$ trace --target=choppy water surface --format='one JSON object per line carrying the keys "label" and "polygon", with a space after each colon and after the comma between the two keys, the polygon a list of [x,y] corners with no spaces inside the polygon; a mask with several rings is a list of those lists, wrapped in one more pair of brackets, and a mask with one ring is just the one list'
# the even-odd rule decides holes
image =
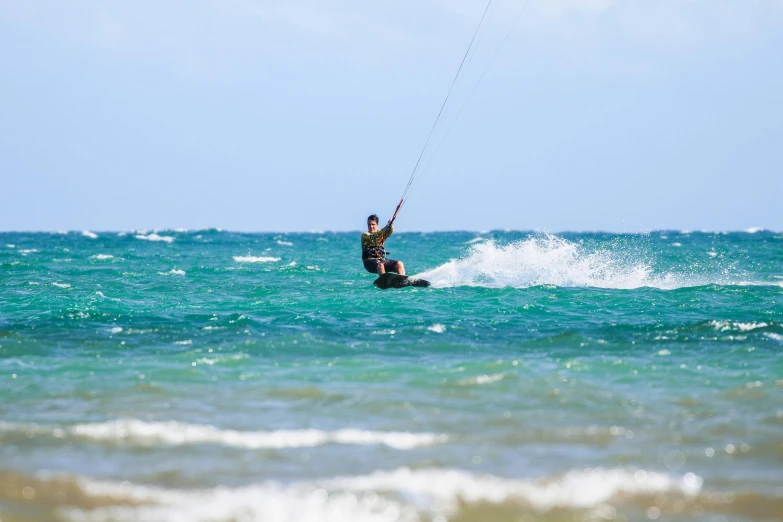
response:
{"label": "choppy water surface", "polygon": [[360,264],[358,234],[244,234],[211,230],[116,233],[0,233],[0,520],[366,521],[607,520],[782,520],[783,503],[783,234],[761,231],[734,233],[655,232],[647,235],[488,233],[397,234],[386,244],[394,257],[433,282],[433,287],[380,291]]}

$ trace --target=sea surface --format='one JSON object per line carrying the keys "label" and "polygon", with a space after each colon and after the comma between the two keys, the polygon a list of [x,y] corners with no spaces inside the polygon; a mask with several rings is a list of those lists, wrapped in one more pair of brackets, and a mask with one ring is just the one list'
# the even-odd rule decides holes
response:
{"label": "sea surface", "polygon": [[409,273],[430,279],[432,287],[381,291],[361,265],[359,233],[249,234],[212,229],[118,232],[0,233],[0,519],[4,521],[532,521],[669,520],[734,521],[783,520],[783,234],[761,230],[722,233],[667,231],[639,234],[494,232],[397,233],[386,243],[392,257],[404,261]]}

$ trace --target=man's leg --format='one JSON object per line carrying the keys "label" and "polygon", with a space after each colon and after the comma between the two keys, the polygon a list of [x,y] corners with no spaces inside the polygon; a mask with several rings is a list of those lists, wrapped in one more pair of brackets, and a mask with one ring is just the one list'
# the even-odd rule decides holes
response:
{"label": "man's leg", "polygon": [[380,275],[382,275],[386,273],[385,267],[383,261],[379,261],[377,264],[377,273]]}
{"label": "man's leg", "polygon": [[406,275],[404,267],[403,262],[399,261],[397,261],[396,266],[396,272],[400,275]]}

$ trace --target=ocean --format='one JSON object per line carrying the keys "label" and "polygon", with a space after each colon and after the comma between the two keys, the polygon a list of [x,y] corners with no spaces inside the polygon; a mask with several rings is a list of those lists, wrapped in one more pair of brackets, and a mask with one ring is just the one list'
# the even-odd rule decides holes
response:
{"label": "ocean", "polygon": [[491,232],[396,233],[386,242],[392,258],[404,260],[408,272],[432,281],[431,288],[376,289],[360,261],[359,233],[240,233],[213,229],[120,232],[0,233],[0,519],[4,521],[534,521],[667,520],[740,521],[783,520],[783,234],[762,230],[727,232],[658,231],[644,234]]}

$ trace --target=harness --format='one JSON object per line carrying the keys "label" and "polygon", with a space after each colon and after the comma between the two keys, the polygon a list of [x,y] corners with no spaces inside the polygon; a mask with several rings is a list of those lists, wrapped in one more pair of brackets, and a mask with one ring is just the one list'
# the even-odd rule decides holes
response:
{"label": "harness", "polygon": [[384,244],[384,239],[380,240],[380,245],[376,245],[365,248],[362,249],[362,260],[365,261],[371,259],[385,259],[388,252],[385,251]]}
{"label": "harness", "polygon": [[384,260],[387,253],[382,246],[375,246],[367,249],[362,249],[362,260],[377,259]]}

